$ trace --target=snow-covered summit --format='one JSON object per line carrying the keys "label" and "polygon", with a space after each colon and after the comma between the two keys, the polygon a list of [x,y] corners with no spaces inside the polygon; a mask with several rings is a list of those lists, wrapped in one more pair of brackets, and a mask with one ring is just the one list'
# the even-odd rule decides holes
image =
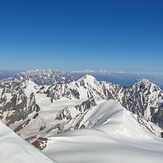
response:
{"label": "snow-covered summit", "polygon": [[136,88],[143,89],[145,88],[149,90],[152,89],[157,89],[161,90],[157,85],[153,83],[146,79],[144,79],[140,80],[140,81],[135,83],[132,87],[136,89]]}
{"label": "snow-covered summit", "polygon": [[85,80],[85,81],[90,83],[91,82],[96,80],[96,78],[94,76],[87,74],[86,75],[79,79],[78,81]]}

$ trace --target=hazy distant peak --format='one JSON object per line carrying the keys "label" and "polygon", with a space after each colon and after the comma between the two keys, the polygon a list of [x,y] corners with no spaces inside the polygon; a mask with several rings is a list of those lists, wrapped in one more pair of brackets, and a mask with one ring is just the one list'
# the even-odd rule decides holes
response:
{"label": "hazy distant peak", "polygon": [[83,71],[87,73],[96,72],[94,70],[90,70],[86,69],[86,70]]}
{"label": "hazy distant peak", "polygon": [[125,73],[123,71],[118,71],[117,73],[121,74]]}

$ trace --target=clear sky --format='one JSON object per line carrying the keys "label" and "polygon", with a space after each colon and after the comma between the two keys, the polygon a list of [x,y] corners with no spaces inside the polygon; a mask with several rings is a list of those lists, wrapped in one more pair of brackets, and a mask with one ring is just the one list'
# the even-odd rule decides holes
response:
{"label": "clear sky", "polygon": [[70,70],[82,70],[86,69],[97,70],[120,71],[138,73],[150,73],[163,74],[163,0],[0,0],[0,69],[8,70],[48,69],[69,71]]}

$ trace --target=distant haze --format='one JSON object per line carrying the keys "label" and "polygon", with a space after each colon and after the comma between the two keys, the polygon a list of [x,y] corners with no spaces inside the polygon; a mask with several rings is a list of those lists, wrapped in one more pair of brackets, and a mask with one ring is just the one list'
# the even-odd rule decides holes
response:
{"label": "distant haze", "polygon": [[[136,82],[143,79],[147,79],[156,84],[163,90],[163,75],[157,75],[141,74],[137,74],[119,73],[107,72],[106,70],[104,71],[100,71],[87,70],[83,71],[76,71],[66,72],[69,73],[73,76],[73,75],[76,76],[76,79],[81,77],[85,75],[86,74],[90,74],[94,76],[97,80],[102,81],[107,81],[113,83],[119,84],[123,86],[127,86],[127,87],[132,85]],[[20,72],[24,72],[22,71],[0,70],[0,80],[3,79],[13,76],[19,73]],[[49,71],[47,70],[41,70],[43,71]],[[61,72],[62,74],[62,71],[58,71],[56,72]],[[51,71],[56,71],[54,70],[48,70]],[[40,70],[36,70],[39,71],[41,71]],[[35,69],[34,71],[36,71]]]}

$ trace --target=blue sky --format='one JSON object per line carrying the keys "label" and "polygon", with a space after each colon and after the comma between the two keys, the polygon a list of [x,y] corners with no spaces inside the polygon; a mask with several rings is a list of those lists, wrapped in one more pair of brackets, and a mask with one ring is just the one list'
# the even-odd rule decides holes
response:
{"label": "blue sky", "polygon": [[163,74],[163,0],[45,0],[0,0],[0,69],[11,70],[45,69],[55,69],[67,71],[72,70],[80,70],[89,69],[97,70],[104,69],[110,71],[122,71],[132,73],[148,73]]}

